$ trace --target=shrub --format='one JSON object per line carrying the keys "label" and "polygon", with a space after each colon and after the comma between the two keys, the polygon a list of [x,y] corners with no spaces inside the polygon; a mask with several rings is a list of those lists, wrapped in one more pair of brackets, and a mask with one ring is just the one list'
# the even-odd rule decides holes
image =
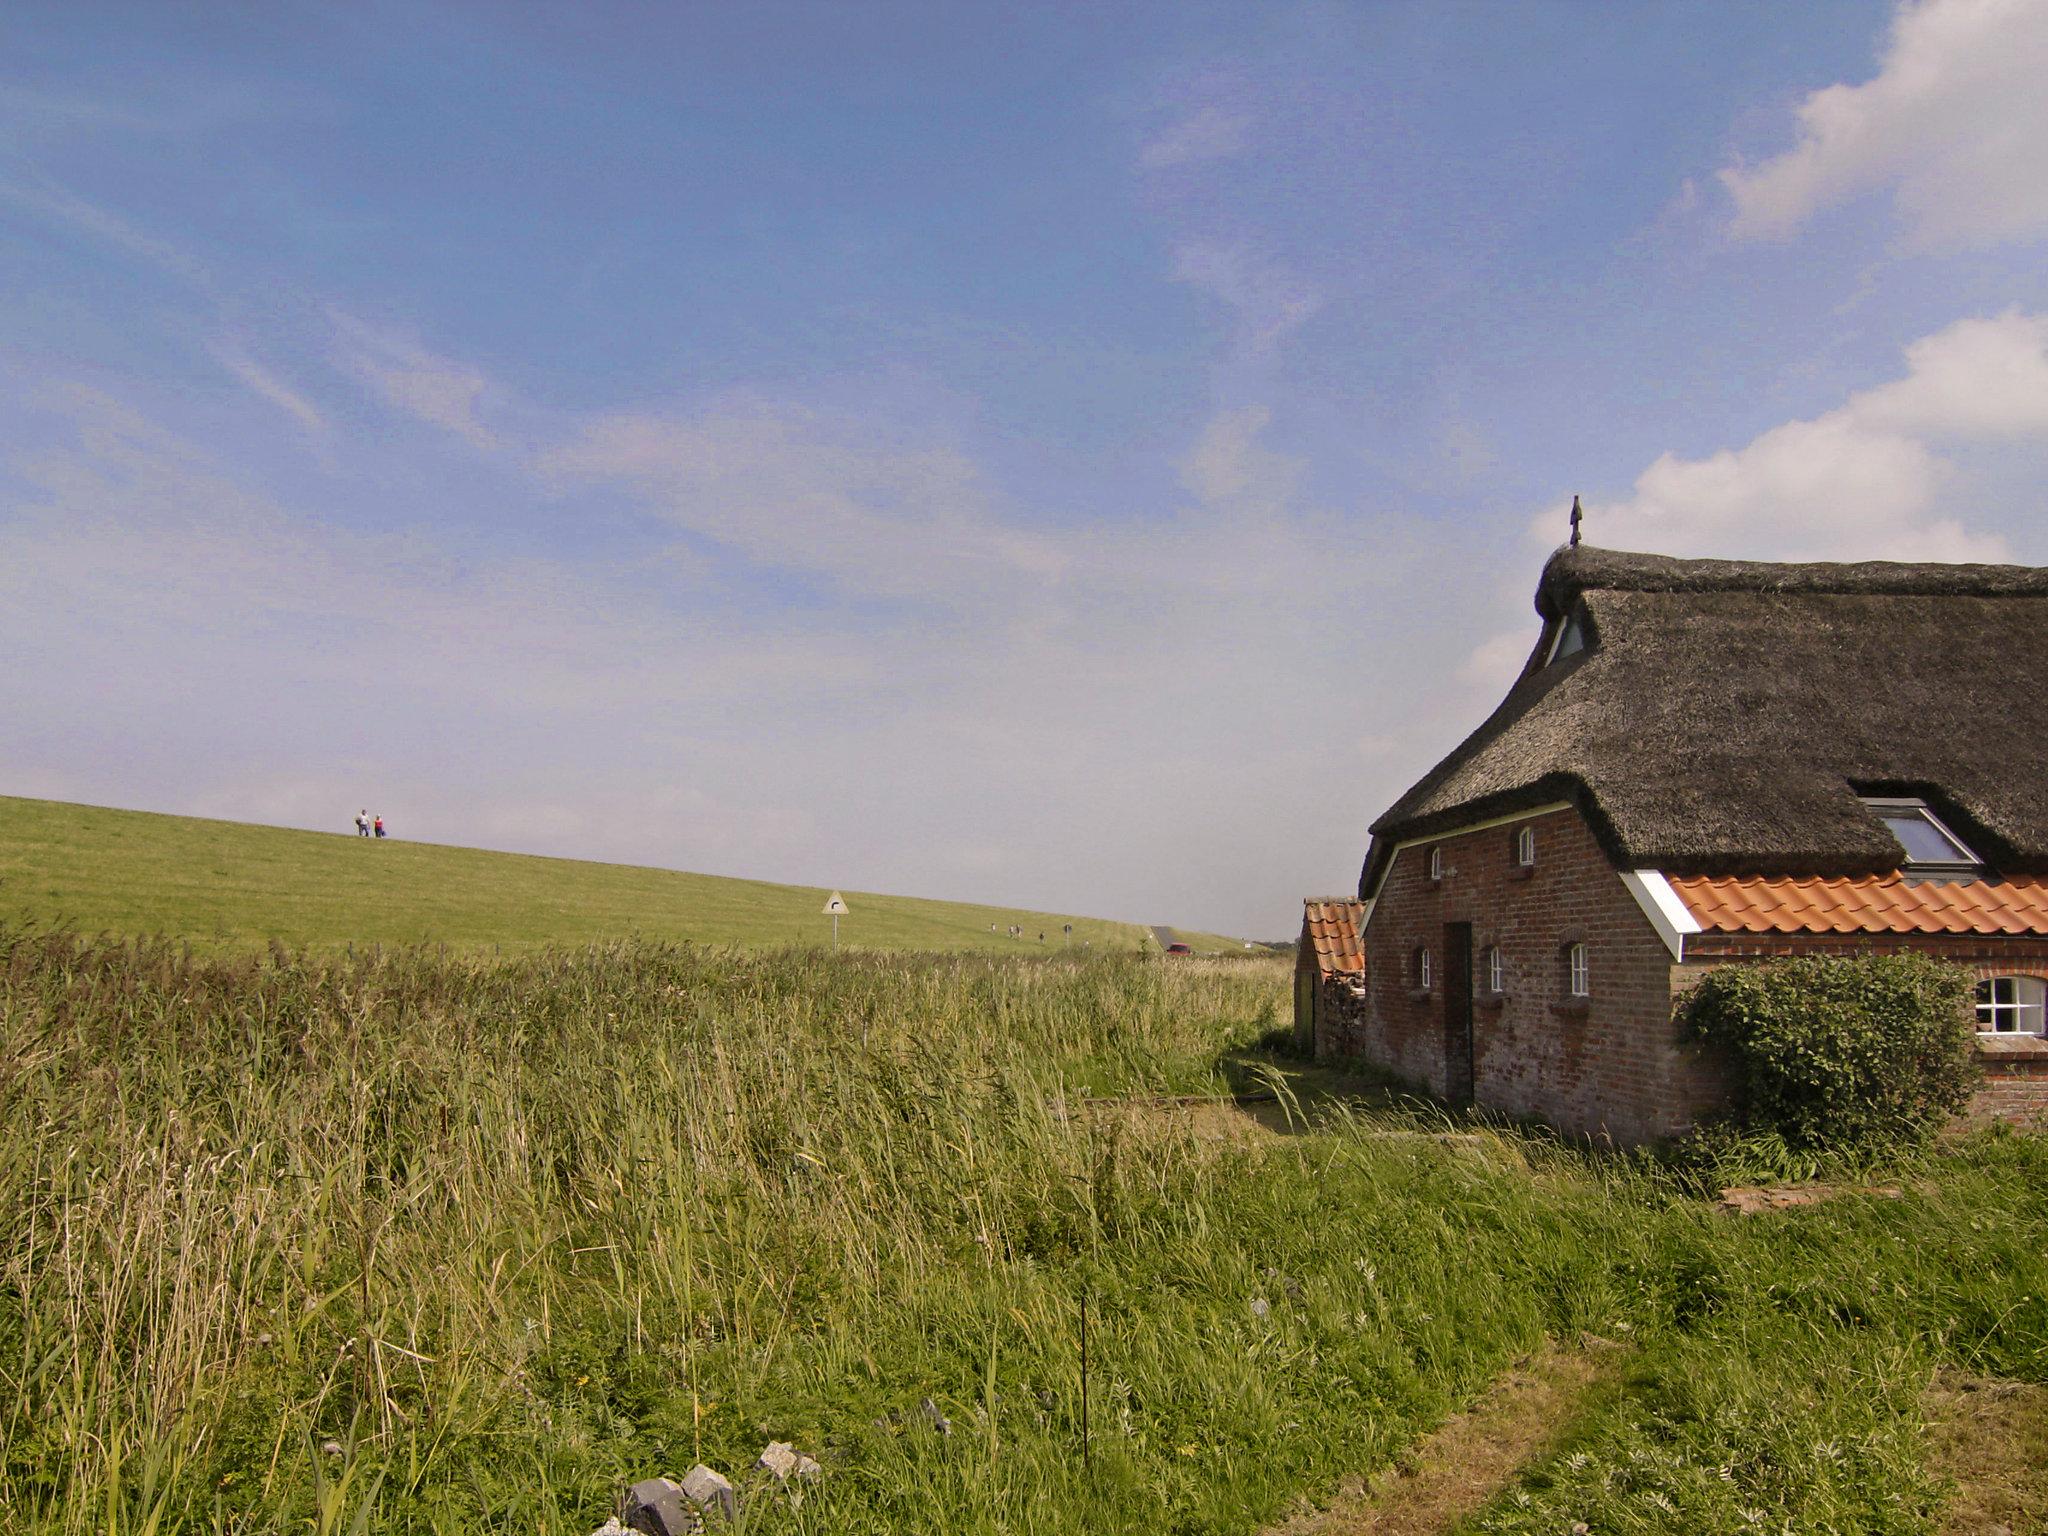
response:
{"label": "shrub", "polygon": [[1858,1154],[1921,1143],[1965,1105],[1976,1082],[1967,971],[1922,955],[1811,957],[1757,966],[1732,965],[1709,973],[1682,1006],[1690,1032],[1724,1051],[1735,1071],[1736,1115],[1746,1130],[1777,1134],[1792,1148]]}

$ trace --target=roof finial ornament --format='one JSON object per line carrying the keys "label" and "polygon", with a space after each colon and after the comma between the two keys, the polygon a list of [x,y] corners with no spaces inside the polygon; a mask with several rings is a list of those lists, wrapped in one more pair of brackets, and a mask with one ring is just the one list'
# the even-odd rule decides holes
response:
{"label": "roof finial ornament", "polygon": [[1570,546],[1576,548],[1581,543],[1581,526],[1583,515],[1579,496],[1575,494],[1570,516]]}

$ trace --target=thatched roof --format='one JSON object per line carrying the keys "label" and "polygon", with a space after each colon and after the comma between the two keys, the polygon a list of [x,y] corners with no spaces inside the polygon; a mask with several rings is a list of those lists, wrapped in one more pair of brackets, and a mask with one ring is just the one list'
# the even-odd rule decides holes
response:
{"label": "thatched roof", "polygon": [[[1902,849],[1857,800],[1858,793],[1922,795],[1999,872],[2048,873],[2048,570],[1993,565],[1787,564],[1677,559],[1580,547],[1557,551],[1546,564],[1535,599],[1544,628],[1520,677],[1495,713],[1376,822],[1360,890],[1369,896],[1395,843],[1546,801],[1576,801],[1618,866],[1681,873],[1856,875],[1897,869]],[[1576,612],[1590,637],[1590,649],[1546,665],[1559,625]]]}

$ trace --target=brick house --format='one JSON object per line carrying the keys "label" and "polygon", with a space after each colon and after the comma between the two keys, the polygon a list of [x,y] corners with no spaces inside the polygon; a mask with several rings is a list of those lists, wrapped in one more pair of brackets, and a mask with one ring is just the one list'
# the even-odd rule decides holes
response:
{"label": "brick house", "polygon": [[[1356,903],[1310,903],[1297,967],[1297,1027],[1321,1058],[1362,1057],[1445,1099],[1543,1119],[1567,1131],[1628,1143],[1674,1135],[1726,1100],[1717,1062],[1681,1040],[1673,1003],[1709,967],[1767,957],[1922,949],[1976,972],[1979,1056],[1986,1075],[1972,1113],[2031,1119],[2048,1104],[2048,570],[1978,565],[1788,564],[1675,559],[1573,546],[1552,555],[1535,594],[1542,629],[1522,673],[1493,714],[1373,824]],[[1348,917],[1358,938],[1349,949],[1331,929]]]}

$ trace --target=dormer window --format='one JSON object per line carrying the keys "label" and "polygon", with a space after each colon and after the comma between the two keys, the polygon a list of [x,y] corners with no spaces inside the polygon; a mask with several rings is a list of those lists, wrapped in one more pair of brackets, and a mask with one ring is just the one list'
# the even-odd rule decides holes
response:
{"label": "dormer window", "polygon": [[1863,803],[1905,850],[1904,869],[1906,873],[1950,874],[1975,873],[1982,862],[1951,830],[1940,821],[1922,800],[1907,798],[1865,798]]}
{"label": "dormer window", "polygon": [[1546,665],[1557,662],[1588,648],[1587,632],[1582,609],[1576,607],[1565,618],[1557,633],[1546,661]]}

